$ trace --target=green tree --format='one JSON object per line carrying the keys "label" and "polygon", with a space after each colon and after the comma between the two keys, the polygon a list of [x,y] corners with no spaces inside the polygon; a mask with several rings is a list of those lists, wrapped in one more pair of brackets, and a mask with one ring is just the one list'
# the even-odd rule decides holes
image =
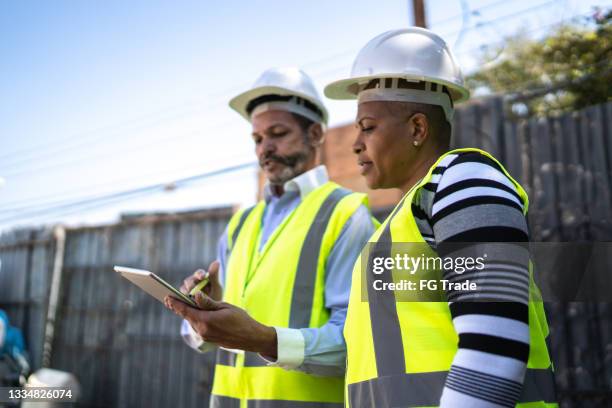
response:
{"label": "green tree", "polygon": [[468,87],[486,93],[501,93],[509,95],[513,115],[522,116],[541,116],[558,114],[611,100],[612,68],[612,10],[605,11],[596,10],[591,17],[587,18],[580,24],[562,25],[540,41],[531,40],[523,34],[518,34],[508,39],[504,47],[484,53],[480,59],[482,69],[467,77]]}

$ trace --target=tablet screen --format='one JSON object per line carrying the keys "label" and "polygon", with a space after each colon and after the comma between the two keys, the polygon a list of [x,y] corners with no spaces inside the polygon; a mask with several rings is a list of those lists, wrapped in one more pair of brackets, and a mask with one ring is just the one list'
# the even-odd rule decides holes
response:
{"label": "tablet screen", "polygon": [[150,271],[120,266],[115,266],[114,270],[143,290],[163,303],[165,296],[171,296],[193,307],[198,307],[192,299],[185,295],[161,278]]}

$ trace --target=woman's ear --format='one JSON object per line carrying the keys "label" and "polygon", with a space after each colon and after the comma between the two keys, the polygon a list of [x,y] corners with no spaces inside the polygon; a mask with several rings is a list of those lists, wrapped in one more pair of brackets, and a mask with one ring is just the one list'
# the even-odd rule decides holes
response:
{"label": "woman's ear", "polygon": [[416,113],[409,118],[409,123],[411,130],[411,135],[413,139],[413,144],[415,141],[418,145],[422,145],[425,142],[429,135],[429,127],[428,120],[426,115],[422,113]]}

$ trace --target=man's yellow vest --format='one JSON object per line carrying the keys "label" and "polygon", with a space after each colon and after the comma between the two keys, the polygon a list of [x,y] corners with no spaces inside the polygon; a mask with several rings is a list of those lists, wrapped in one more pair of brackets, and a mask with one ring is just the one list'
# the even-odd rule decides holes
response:
{"label": "man's yellow vest", "polygon": [[[264,325],[293,328],[320,327],[329,320],[329,312],[325,306],[325,268],[327,259],[346,222],[362,204],[367,204],[367,197],[363,194],[351,193],[331,181],[310,192],[275,230],[260,251],[261,225],[265,207],[264,200],[248,210],[236,213],[228,225],[228,247],[230,251],[223,300],[245,309],[252,317]],[[343,407],[344,378],[319,377],[296,371],[288,371],[278,367],[270,367],[255,353],[236,354],[220,349],[218,353],[210,407],[252,408],[297,407]]]}
{"label": "man's yellow vest", "polygon": [[[431,302],[415,301],[405,302],[397,301],[398,293],[393,291],[376,292],[373,288],[374,277],[371,271],[362,271],[362,261],[360,256],[354,267],[348,312],[344,331],[347,347],[346,401],[349,408],[376,407],[438,407],[448,372],[458,348],[458,336],[453,326],[447,301]],[[530,270],[530,297],[529,308],[530,350],[522,394],[517,407],[557,407],[554,391],[554,379],[546,341],[549,332],[541,297]],[[370,239],[370,253],[392,253],[391,243],[424,243],[411,247],[418,247],[421,254],[424,247],[429,249],[427,256],[436,256],[435,252],[426,244],[418,229],[412,212],[411,203],[421,187],[431,181],[433,170],[444,157],[450,154],[466,151],[477,151],[498,163],[490,154],[478,149],[457,149],[444,154],[430,169],[426,176],[409,191]],[[527,214],[528,198],[523,188],[499,165],[514,184],[524,204],[524,213]],[[436,276],[436,272],[419,269],[414,276]],[[394,272],[386,277],[391,283],[397,279]]]}

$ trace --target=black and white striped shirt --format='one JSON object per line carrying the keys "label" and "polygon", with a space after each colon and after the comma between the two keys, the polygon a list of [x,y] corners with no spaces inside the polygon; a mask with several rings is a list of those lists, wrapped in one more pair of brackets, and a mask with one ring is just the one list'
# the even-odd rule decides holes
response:
{"label": "black and white striped shirt", "polygon": [[476,292],[447,291],[454,326],[459,338],[459,348],[454,358],[441,399],[440,407],[514,407],[520,395],[529,352],[528,302],[529,294],[528,250],[526,246],[529,236],[526,218],[523,213],[523,203],[514,185],[493,160],[477,152],[464,152],[446,156],[434,170],[432,180],[419,190],[412,204],[412,210],[418,227],[425,240],[437,251],[440,257],[455,256],[447,243],[470,242],[473,246],[493,242],[500,243],[515,242],[523,244],[503,244],[508,248],[495,252],[493,259],[488,259],[483,270],[457,274],[450,270],[444,271],[446,278],[457,283],[467,279],[479,285]]}

